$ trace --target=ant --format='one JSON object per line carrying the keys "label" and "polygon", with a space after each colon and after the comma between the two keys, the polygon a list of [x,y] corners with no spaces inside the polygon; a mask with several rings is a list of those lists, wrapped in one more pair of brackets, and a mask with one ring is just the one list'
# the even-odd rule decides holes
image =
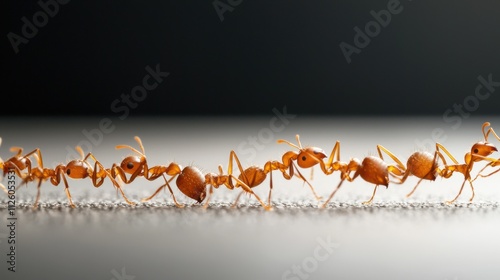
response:
{"label": "ant", "polygon": [[[16,154],[4,162],[0,157],[0,168],[3,172],[4,178],[9,170],[14,170],[19,177],[24,180],[28,177],[31,172],[32,168],[32,164],[29,156],[35,156],[41,160],[38,160],[39,166],[42,166],[42,156],[40,150],[37,148],[23,156],[23,148],[19,147],[11,147],[10,151]],[[4,185],[0,183],[0,187],[7,193],[7,189]],[[0,138],[0,146],[2,142],[2,138]],[[24,170],[27,170],[27,173],[23,173]]]}
{"label": "ant", "polygon": [[492,131],[498,139],[498,135],[490,128],[486,133],[485,128],[491,125],[489,122],[485,122],[482,126],[484,141],[480,141],[472,145],[470,152],[467,152],[464,157],[465,161],[465,164],[460,164],[450,155],[448,156],[453,160],[455,164],[449,165],[444,166],[446,178],[450,177],[452,173],[456,171],[462,173],[464,176],[464,180],[458,193],[455,198],[449,201],[446,201],[446,203],[450,204],[454,202],[458,199],[461,194],[464,187],[466,181],[469,181],[470,187],[471,185],[472,195],[468,202],[472,202],[475,195],[470,173],[473,167],[474,162],[477,162],[483,160],[488,160],[493,163],[498,161],[492,158],[488,158],[489,155],[498,150],[494,145],[488,142],[488,136]]}
{"label": "ant", "polygon": [[[119,149],[130,149],[138,155],[132,155],[127,157],[123,159],[120,165],[114,164],[110,170],[113,177],[114,178],[118,177],[127,184],[128,184],[135,180],[135,177],[142,176],[151,181],[156,179],[161,176],[164,171],[163,166],[155,166],[149,169],[145,154],[145,150],[141,140],[138,136],[133,137],[140,147],[141,151],[138,150],[128,145],[118,145],[114,148]],[[130,178],[127,179],[126,174],[130,174]],[[153,173],[152,175],[149,173]]]}
{"label": "ant", "polygon": [[[111,177],[116,179],[117,177],[125,183],[129,184],[139,176],[143,176],[146,180],[151,181],[155,180],[161,176],[165,179],[166,185],[171,193],[175,204],[179,207],[183,207],[183,205],[177,202],[172,190],[167,181],[165,174],[173,176],[180,172],[180,168],[176,163],[172,163],[168,166],[160,165],[149,168],[146,158],[144,147],[141,140],[137,135],[134,138],[139,145],[140,151],[128,145],[117,145],[115,149],[129,149],[136,153],[137,155],[128,156],[122,160],[120,166],[114,163],[109,171],[111,175]],[[127,178],[126,174],[130,174],[130,178]]]}
{"label": "ant", "polygon": [[[380,157],[370,156],[365,157],[362,162],[356,158],[352,158],[348,164],[337,161],[335,164],[341,172],[341,180],[329,197],[321,206],[321,208],[325,208],[329,202],[340,188],[342,184],[345,180],[351,182],[359,176],[367,182],[375,184],[374,190],[371,198],[367,201],[363,202],[364,205],[371,204],[375,196],[378,186],[382,185],[388,188],[389,182],[394,182],[389,180],[389,175],[398,178],[400,182],[403,175],[404,166],[398,158],[383,146],[377,144],[377,150]],[[394,160],[398,165],[388,164],[386,163],[383,158],[382,151]],[[355,174],[351,177],[350,175],[351,171]]]}
{"label": "ant", "polygon": [[[77,208],[73,201],[69,190],[69,186],[66,177],[67,176],[73,179],[78,179],[91,178],[95,188],[100,187],[103,183],[105,178],[109,177],[113,184],[121,193],[126,202],[131,205],[135,205],[135,203],[129,200],[124,193],[120,186],[111,175],[95,157],[92,153],[88,153],[85,157],[83,151],[80,146],[76,146],[76,149],[81,156],[81,159],[75,159],[66,164],[67,165],[61,164],[57,165],[54,169],[47,168],[43,168],[41,160],[35,153],[39,166],[33,169],[26,180],[31,181],[38,179],[39,181],[37,188],[37,196],[33,208],[37,208],[40,196],[40,188],[42,181],[49,180],[55,186],[59,185],[62,179],[65,185],[65,192],[68,198],[71,208]],[[89,158],[93,159],[95,163],[93,169],[88,160]]]}
{"label": "ant", "polygon": [[[333,148],[327,163],[322,160],[328,156],[323,149],[316,147],[312,147],[310,146],[303,148],[301,143],[299,134],[296,134],[296,138],[298,145],[296,145],[286,140],[281,139],[277,140],[277,144],[285,143],[299,150],[299,152],[291,151],[286,152],[282,157],[282,163],[277,164],[287,180],[294,174],[294,168],[298,173],[300,178],[305,182],[307,182],[316,199],[320,202],[321,198],[316,192],[311,184],[304,178],[295,164],[295,161],[300,168],[311,168],[311,177],[312,179],[313,170],[312,168],[318,164],[325,175],[329,175],[342,168],[339,164],[340,152],[340,143],[338,140]],[[337,162],[333,162],[336,154],[337,158]],[[286,169],[289,169],[289,177],[286,173]]]}

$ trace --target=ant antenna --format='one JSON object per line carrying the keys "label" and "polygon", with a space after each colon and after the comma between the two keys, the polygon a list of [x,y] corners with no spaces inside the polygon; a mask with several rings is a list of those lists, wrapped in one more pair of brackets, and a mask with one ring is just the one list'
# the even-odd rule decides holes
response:
{"label": "ant antenna", "polygon": [[299,137],[298,133],[296,136],[297,143],[298,141],[298,146],[286,140],[281,139],[277,140],[277,143],[282,144],[280,143],[285,143],[300,150],[302,150],[302,147]]}
{"label": "ant antenna", "polygon": [[142,142],[138,136],[135,136],[134,138],[139,145],[140,148],[142,152],[141,152],[134,148],[128,145],[118,145],[114,148],[118,149],[122,149],[127,148],[131,150],[144,157],[145,155],[145,150],[143,145]]}

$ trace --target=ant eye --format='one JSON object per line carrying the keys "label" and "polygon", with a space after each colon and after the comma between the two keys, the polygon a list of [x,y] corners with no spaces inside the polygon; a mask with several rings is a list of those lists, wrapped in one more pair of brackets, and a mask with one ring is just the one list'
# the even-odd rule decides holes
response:
{"label": "ant eye", "polygon": [[134,166],[132,162],[128,162],[130,163],[127,163],[127,167],[128,169],[132,169]]}
{"label": "ant eye", "polygon": [[301,159],[304,161],[306,161],[306,156],[303,156]]}
{"label": "ant eye", "polygon": [[70,175],[71,171],[72,170],[68,169],[66,171],[67,175]]}
{"label": "ant eye", "polygon": [[478,153],[478,149],[476,149],[478,148],[474,149],[474,153]]}

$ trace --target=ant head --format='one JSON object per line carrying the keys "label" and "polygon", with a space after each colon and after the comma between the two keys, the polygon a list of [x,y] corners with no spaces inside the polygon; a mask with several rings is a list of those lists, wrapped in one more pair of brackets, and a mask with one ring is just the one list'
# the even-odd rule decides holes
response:
{"label": "ant head", "polygon": [[305,168],[309,168],[319,163],[323,159],[327,157],[326,153],[322,149],[315,147],[306,147],[308,148],[301,149],[297,157],[297,163],[300,167]]}
{"label": "ant head", "polygon": [[125,172],[129,174],[134,174],[141,165],[143,161],[143,158],[138,156],[129,156],[125,158],[124,158],[121,163],[120,165],[121,167],[124,171]]}
{"label": "ant head", "polygon": [[297,156],[297,163],[300,167],[305,168],[309,168],[317,164],[322,161],[322,159],[327,157],[326,153],[322,149],[315,147],[309,147],[303,148],[300,141],[299,135],[297,133],[296,138],[298,145],[296,145],[286,140],[281,140],[281,139],[276,142],[281,143],[285,143],[300,150]]}
{"label": "ant head", "polygon": [[479,161],[483,160],[483,157],[486,157],[490,155],[494,152],[499,150],[492,144],[487,142],[485,142],[481,141],[476,143],[472,146],[471,151],[472,159],[475,161]]}

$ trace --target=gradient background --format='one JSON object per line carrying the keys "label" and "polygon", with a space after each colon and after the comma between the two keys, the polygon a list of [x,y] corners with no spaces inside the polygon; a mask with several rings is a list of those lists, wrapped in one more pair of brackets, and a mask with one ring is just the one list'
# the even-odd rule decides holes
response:
{"label": "gradient background", "polygon": [[[71,1],[61,6],[57,14],[27,43],[19,45],[19,53],[15,53],[8,39],[4,37],[4,88],[8,89],[9,103],[21,104],[19,114],[114,114],[109,105],[123,93],[128,95],[134,87],[142,82],[146,66],[160,64],[162,71],[171,72],[170,76],[134,110],[133,114],[170,115],[240,115],[269,114],[272,108],[287,105],[290,112],[305,114],[338,115],[369,115],[428,114],[441,115],[455,103],[460,103],[475,91],[478,76],[493,75],[493,80],[499,80],[498,51],[500,44],[500,22],[498,18],[499,1],[400,1],[401,12],[391,16],[391,22],[358,54],[354,54],[349,65],[339,46],[342,41],[354,45],[355,27],[363,29],[374,18],[369,12],[387,9],[388,0],[366,1],[243,1],[230,12],[225,12],[221,21],[211,1],[123,1],[119,4],[111,3]],[[7,12],[5,31],[22,34],[22,16],[31,19],[42,8],[34,1],[7,1],[3,10]],[[489,114],[499,112],[495,102],[484,102],[479,113]]]}
{"label": "gradient background", "polygon": [[[376,154],[376,145],[381,143],[404,161],[415,150],[433,151],[434,142],[442,142],[460,162],[472,144],[482,139],[481,126],[487,120],[500,132],[498,111],[500,87],[495,87],[486,99],[473,103],[479,75],[500,82],[499,53],[500,26],[498,1],[400,1],[402,9],[348,64],[339,46],[342,41],[353,45],[356,27],[363,29],[373,18],[370,12],[386,9],[389,1],[243,1],[220,19],[211,1],[162,1],[106,3],[73,1],[59,7],[58,13],[15,53],[6,35],[10,32],[22,35],[23,17],[31,19],[41,9],[36,1],[9,1],[5,3],[3,58],[4,109],[0,115],[1,159],[10,158],[9,147],[41,148],[46,166],[55,166],[75,157],[74,147],[81,144],[86,152],[92,152],[107,168],[131,152],[114,149],[117,144],[137,146],[132,137],[137,134],[143,140],[150,165],[168,164],[195,165],[205,172],[216,172],[219,164],[226,168],[230,149],[237,152],[245,167],[278,158],[291,147],[274,143],[278,139],[293,140],[300,133],[303,145],[322,147],[329,154],[336,140],[341,142],[341,160]],[[41,210],[30,210],[36,192],[34,184],[18,190],[17,274],[6,271],[6,198],[0,195],[0,274],[2,279],[118,279],[122,268],[134,279],[282,279],[284,272],[312,257],[319,239],[335,241],[340,245],[309,274],[309,279],[494,279],[500,272],[497,263],[500,192],[498,175],[477,181],[475,203],[466,203],[471,191],[467,187],[456,205],[446,206],[442,202],[455,196],[464,177],[458,174],[448,180],[425,181],[412,199],[403,199],[417,181],[412,177],[403,185],[379,189],[373,205],[366,208],[360,204],[372,194],[373,186],[361,180],[345,184],[328,209],[319,210],[308,188],[297,180],[289,181],[273,175],[276,210],[265,213],[252,198],[243,199],[240,210],[228,207],[238,193],[222,189],[216,190],[211,207],[205,212],[195,205],[185,209],[175,209],[168,193],[162,193],[152,202],[136,208],[127,207],[108,182],[94,190],[89,180],[69,180],[77,210],[69,209],[62,185],[54,188],[49,182],[42,185]],[[171,74],[126,114],[111,107],[143,82],[147,65]],[[160,183],[138,180],[123,189],[135,201],[153,192]],[[313,183],[320,195],[327,196],[338,181],[338,176],[325,176],[316,168]],[[106,117],[114,130],[103,133],[98,124]],[[269,179],[255,191],[264,199],[269,185]],[[285,110],[291,115],[284,124],[275,112]],[[178,200],[191,203],[173,186]],[[257,139],[259,146],[251,146],[250,139]]]}

